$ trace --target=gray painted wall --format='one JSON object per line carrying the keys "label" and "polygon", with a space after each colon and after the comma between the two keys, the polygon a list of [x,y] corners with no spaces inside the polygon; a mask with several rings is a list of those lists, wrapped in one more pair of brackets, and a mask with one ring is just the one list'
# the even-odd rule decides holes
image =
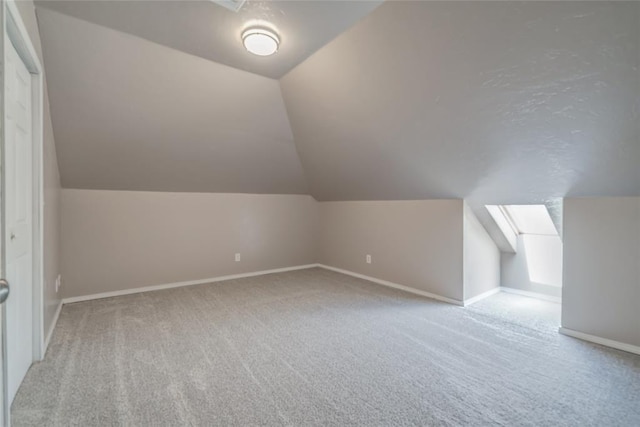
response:
{"label": "gray painted wall", "polygon": [[[44,94],[44,136],[43,140],[44,170],[44,275],[45,282],[43,303],[44,307],[43,321],[45,335],[52,325],[57,308],[60,302],[60,296],[55,290],[55,281],[60,271],[59,264],[60,240],[59,232],[60,218],[59,214],[60,180],[56,155],[56,146],[54,138],[49,103],[46,68],[45,71]],[[16,2],[19,12],[42,64],[42,51],[40,37],[33,2],[29,0]]]}
{"label": "gray painted wall", "polygon": [[[463,202],[459,200],[427,200],[423,201],[371,201],[349,202],[324,202],[319,204],[321,226],[319,259],[320,263],[403,285],[460,301],[463,299]],[[368,253],[372,256],[372,264],[366,264],[365,258]]]}
{"label": "gray painted wall", "polygon": [[[546,295],[554,297],[561,297],[562,293],[562,242],[558,236],[518,235],[517,240],[517,253],[502,253],[501,268],[502,286]],[[540,272],[543,277],[539,280]]]}
{"label": "gray painted wall", "polygon": [[577,331],[633,345],[640,346],[640,198],[567,198],[564,203],[564,272],[562,316],[562,326]]}
{"label": "gray painted wall", "polygon": [[[62,189],[62,270],[64,278],[63,295],[69,297],[249,272],[315,263],[317,259],[318,215],[317,203],[311,196],[186,193],[135,192]],[[234,253],[241,253],[241,262],[234,262]]]}
{"label": "gray painted wall", "polygon": [[463,253],[464,287],[463,291],[465,300],[472,298],[496,288],[500,287],[500,252],[493,240],[476,217],[470,207],[464,202],[464,207],[463,242],[464,246]]}
{"label": "gray painted wall", "polygon": [[[62,269],[65,280],[63,291],[65,297],[70,297],[285,267],[319,262],[461,301],[499,285],[499,252],[470,211],[463,218],[463,200],[356,202],[316,202],[311,196],[140,192],[63,189],[62,194]],[[240,264],[233,261],[236,251],[243,255]],[[366,254],[372,255],[372,265],[365,262]]]}

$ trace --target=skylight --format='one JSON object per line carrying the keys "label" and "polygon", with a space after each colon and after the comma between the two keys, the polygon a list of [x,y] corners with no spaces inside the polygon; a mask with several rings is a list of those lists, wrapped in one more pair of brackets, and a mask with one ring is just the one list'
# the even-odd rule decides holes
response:
{"label": "skylight", "polygon": [[521,272],[516,280],[523,280],[524,274],[528,276],[529,285],[540,285],[562,287],[562,242],[550,215],[545,205],[486,205],[487,209],[514,252],[520,256],[511,257],[512,267]]}
{"label": "skylight", "polygon": [[246,1],[247,0],[211,0],[212,2],[224,7],[234,12],[238,12],[242,7]]}
{"label": "skylight", "polygon": [[558,233],[545,205],[502,205],[501,208],[517,234],[529,234],[542,235],[557,236]]}

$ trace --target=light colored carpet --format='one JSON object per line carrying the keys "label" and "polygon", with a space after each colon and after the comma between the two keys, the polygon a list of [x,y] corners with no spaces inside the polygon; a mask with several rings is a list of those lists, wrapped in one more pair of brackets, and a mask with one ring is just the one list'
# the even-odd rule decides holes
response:
{"label": "light colored carpet", "polygon": [[467,308],[443,304],[325,270],[313,269],[65,305],[45,360],[31,368],[12,408],[13,425],[145,426],[182,425],[289,425],[392,426],[397,425],[640,426],[640,357],[575,340],[557,333],[559,306],[503,293]]}

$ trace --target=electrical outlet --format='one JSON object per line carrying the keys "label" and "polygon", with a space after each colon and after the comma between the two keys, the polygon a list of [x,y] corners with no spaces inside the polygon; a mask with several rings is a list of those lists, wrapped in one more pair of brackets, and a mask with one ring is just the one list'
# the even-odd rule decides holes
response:
{"label": "electrical outlet", "polygon": [[367,254],[366,257],[366,262],[367,264],[371,264],[372,263],[372,259],[370,254]]}
{"label": "electrical outlet", "polygon": [[55,282],[55,289],[56,293],[58,292],[61,285],[61,275],[59,274],[56,279]]}
{"label": "electrical outlet", "polygon": [[240,253],[236,253],[235,256],[235,262],[240,262],[241,260],[241,255]]}

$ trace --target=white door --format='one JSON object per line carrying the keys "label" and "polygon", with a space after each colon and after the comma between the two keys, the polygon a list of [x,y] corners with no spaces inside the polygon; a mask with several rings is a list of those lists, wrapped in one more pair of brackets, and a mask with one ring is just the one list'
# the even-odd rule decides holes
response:
{"label": "white door", "polygon": [[23,379],[33,360],[33,298],[33,242],[32,175],[33,157],[31,76],[24,63],[7,37],[5,44],[5,71],[6,75],[5,96],[5,218],[6,278],[11,285],[11,292],[6,304],[6,331],[8,402],[10,406]]}

